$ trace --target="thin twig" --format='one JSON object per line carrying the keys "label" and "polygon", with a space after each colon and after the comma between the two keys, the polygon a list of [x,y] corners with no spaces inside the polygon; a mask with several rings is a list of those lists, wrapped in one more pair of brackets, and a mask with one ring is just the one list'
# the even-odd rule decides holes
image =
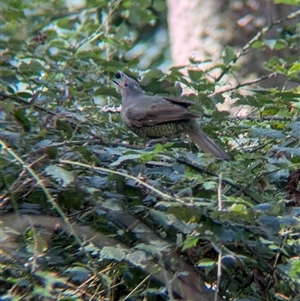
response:
{"label": "thin twig", "polygon": [[178,202],[182,204],[187,204],[183,200],[177,197],[168,195],[169,194],[163,193],[163,192],[148,184],[138,178],[128,174],[126,174],[122,172],[112,170],[107,168],[91,166],[83,163],[73,161],[65,160],[59,160],[60,163],[66,164],[74,166],[78,166],[93,170],[99,171],[111,174],[115,174],[126,177],[126,178],[131,179],[144,186],[160,196],[164,199],[165,199]]}
{"label": "thin twig", "polygon": [[[32,104],[22,98],[18,96],[5,93],[1,91],[0,92],[0,97],[3,98],[9,98],[14,100],[18,102],[26,104],[29,107],[33,107],[36,109],[46,113],[53,116],[57,116],[55,115],[59,114],[55,112],[45,108],[39,105],[37,105],[33,103]],[[94,134],[91,130],[88,134],[95,138],[100,140],[102,138],[98,136],[100,135]],[[70,124],[75,127],[75,128],[79,126],[79,123],[71,120],[69,120]],[[81,128],[80,126],[79,128]]]}
{"label": "thin twig", "polygon": [[219,176],[218,194],[218,210],[222,210],[222,183],[223,173],[221,172]]}
{"label": "thin twig", "polygon": [[213,97],[220,94],[227,92],[234,91],[242,87],[251,85],[273,77],[275,77],[277,76],[277,72],[274,72],[267,75],[263,76],[262,76],[253,80],[248,81],[243,83],[238,84],[235,86],[230,88],[226,88],[222,90],[220,90],[209,95],[207,96],[209,97]]}
{"label": "thin twig", "polygon": [[234,63],[242,56],[251,48],[252,44],[259,40],[260,38],[268,32],[274,27],[284,22],[284,21],[293,19],[300,15],[300,9],[296,11],[291,13],[284,17],[285,18],[280,19],[273,23],[263,28],[245,45],[244,46],[227,65],[219,76],[216,80],[216,82],[220,81],[223,76],[229,71],[231,67],[231,63]]}
{"label": "thin twig", "polygon": [[0,141],[0,143],[1,149],[7,153],[19,162],[24,169],[35,179],[38,185],[39,185],[46,196],[48,201],[52,204],[58,213],[63,219],[66,224],[70,230],[70,232],[74,237],[77,242],[81,247],[83,246],[82,242],[63,212],[56,201],[55,200],[51,195],[49,191],[46,187],[43,182],[31,167],[31,166],[25,163],[14,151],[7,147],[7,145],[2,141]]}
{"label": "thin twig", "polygon": [[[101,24],[93,34],[89,37],[81,42],[77,47],[77,49],[78,49],[86,43],[89,42],[91,42],[98,38],[98,35],[99,33],[102,29],[106,22],[108,22],[110,18],[109,17],[111,16],[108,16]],[[114,8],[111,9],[110,14],[114,14],[112,13],[118,8],[122,1],[123,0],[119,0],[115,5]]]}
{"label": "thin twig", "polygon": [[124,300],[125,300],[131,296],[140,288],[142,284],[148,280],[151,276],[149,275],[145,277],[132,291],[126,296],[125,296]]}
{"label": "thin twig", "polygon": [[217,301],[219,297],[220,286],[222,273],[222,250],[220,250],[218,256],[217,273],[217,285],[215,294],[214,299],[214,301]]}
{"label": "thin twig", "polygon": [[[182,157],[180,158],[176,158],[176,161],[180,163],[184,164],[200,172],[200,173],[204,173],[214,177],[218,178],[218,175],[205,169],[193,163],[187,159]],[[227,179],[223,179],[222,181],[227,184],[238,190],[239,192],[243,192],[245,195],[249,197],[258,204],[260,201],[245,188],[240,187],[240,186],[231,180]]]}
{"label": "thin twig", "polygon": [[248,115],[244,116],[229,116],[228,118],[232,120],[253,120],[264,121],[268,121],[277,120],[282,121],[287,120],[285,121],[290,121],[291,119],[290,117],[282,116],[251,116]]}

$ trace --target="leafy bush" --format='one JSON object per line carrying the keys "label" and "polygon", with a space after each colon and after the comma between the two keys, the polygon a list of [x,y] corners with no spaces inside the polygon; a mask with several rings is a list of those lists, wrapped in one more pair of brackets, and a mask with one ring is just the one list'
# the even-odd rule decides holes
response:
{"label": "leafy bush", "polygon": [[[158,67],[164,62],[168,45],[160,42],[153,55],[146,45],[153,45],[157,32],[165,32],[165,2],[161,0],[147,1],[87,1],[86,6],[67,7],[64,1],[4,1],[2,5],[4,21],[1,34],[1,149],[2,226],[1,289],[2,300],[101,300],[139,300],[144,297],[153,300],[177,299],[212,300],[216,286],[220,297],[226,300],[297,300],[300,294],[299,233],[300,176],[299,171],[300,155],[299,24],[290,30],[290,34],[271,40],[264,39],[264,34],[274,26],[284,28],[285,20],[300,18],[298,11],[262,30],[237,54],[229,45],[224,49],[223,64],[213,67],[221,70],[220,77],[213,81],[202,71],[190,71],[188,79],[177,66],[164,73]],[[185,97],[196,102],[193,111],[201,117],[199,121],[207,133],[225,147],[232,157],[231,162],[221,162],[202,154],[186,139],[148,147],[122,124],[119,114],[120,97],[112,81],[116,70],[124,70],[133,77],[141,77],[141,84],[148,93],[168,93],[177,97],[182,93],[176,82],[186,85],[194,92]],[[258,76],[256,80],[242,83],[228,90],[218,92],[224,75],[236,73],[240,58],[246,56],[249,50],[263,52],[266,48],[291,50],[290,56],[278,51],[264,65],[267,76]],[[232,117],[226,112],[217,112],[215,104],[224,100],[224,92],[228,92],[238,106],[251,106],[254,114],[242,118]],[[255,84],[279,73],[284,79],[287,87],[258,88]],[[241,93],[242,86],[251,89],[251,93]]]}

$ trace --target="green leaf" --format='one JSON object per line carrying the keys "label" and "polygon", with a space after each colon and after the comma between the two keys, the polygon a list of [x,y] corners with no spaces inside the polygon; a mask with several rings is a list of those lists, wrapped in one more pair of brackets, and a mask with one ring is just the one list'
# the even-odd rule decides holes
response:
{"label": "green leaf", "polygon": [[[60,49],[65,49],[66,45],[66,43],[62,40],[58,38],[56,39],[54,39],[48,42],[48,45],[54,47],[56,47]],[[56,57],[52,56],[52,59]]]}
{"label": "green leaf", "polygon": [[298,5],[300,4],[300,0],[274,0],[274,3],[277,4],[281,4],[294,5]]}
{"label": "green leaf", "polygon": [[285,136],[282,132],[275,130],[270,129],[252,128],[252,134],[253,132],[254,136],[259,137],[265,136],[265,137],[281,139],[285,138]]}
{"label": "green leaf", "polygon": [[280,50],[288,47],[288,44],[286,40],[284,40],[280,39],[282,40],[277,40],[276,44],[275,45],[275,50]]}
{"label": "green leaf", "polygon": [[32,98],[33,95],[31,93],[25,92],[20,92],[16,93],[17,95],[23,98],[28,98],[28,99]]}
{"label": "green leaf", "polygon": [[175,97],[179,97],[182,93],[182,89],[180,84],[176,84],[175,86],[166,88],[166,92],[167,90],[171,95]]}
{"label": "green leaf", "polygon": [[274,116],[279,112],[279,108],[277,107],[268,107],[262,111],[261,116]]}
{"label": "green leaf", "polygon": [[70,172],[56,165],[50,165],[45,168],[45,172],[49,175],[53,177],[56,181],[61,183],[62,187],[66,187],[75,180],[75,178],[72,172]]}
{"label": "green leaf", "polygon": [[255,49],[264,49],[264,45],[265,46],[263,42],[261,41],[255,41],[252,45],[251,43],[251,47]]}
{"label": "green leaf", "polygon": [[164,75],[164,73],[159,69],[153,69],[151,70],[145,74],[141,83],[145,85],[148,82],[154,79],[161,79]]}
{"label": "green leaf", "polygon": [[300,71],[300,64],[298,61],[296,64],[295,62],[289,70],[288,69],[288,74],[297,73],[299,73]]}
{"label": "green leaf", "polygon": [[292,263],[290,273],[290,277],[294,278],[295,279],[299,279],[300,277],[300,260],[296,260],[292,261]]}
{"label": "green leaf", "polygon": [[191,248],[196,246],[199,240],[197,237],[190,235],[188,236],[187,236],[184,242],[184,244],[182,250],[190,249]]}
{"label": "green leaf", "polygon": [[128,25],[127,27],[126,23],[122,22],[121,24],[116,30],[115,38],[118,39],[122,39],[129,36],[130,35],[130,31]]}
{"label": "green leaf", "polygon": [[46,148],[46,152],[48,155],[50,159],[57,159],[58,155],[57,147],[53,146],[47,146]]}
{"label": "green leaf", "polygon": [[216,182],[209,181],[205,181],[203,184],[204,189],[207,190],[216,190],[217,184]]}
{"label": "green leaf", "polygon": [[215,265],[216,263],[215,261],[209,258],[204,258],[200,260],[197,264],[198,267],[206,267]]}
{"label": "green leaf", "polygon": [[88,276],[89,278],[90,271],[84,267],[77,266],[75,267],[71,267],[65,270],[65,273],[70,275],[71,276],[73,281],[78,281],[82,282],[86,280],[87,280]]}
{"label": "green leaf", "polygon": [[100,256],[101,259],[113,259],[119,262],[124,260],[126,256],[126,253],[124,249],[123,251],[121,247],[117,248],[117,246],[115,247],[104,247],[101,249]]}
{"label": "green leaf", "polygon": [[64,18],[60,18],[56,23],[57,26],[61,28],[71,30],[76,28],[76,23],[80,23],[78,17],[72,19],[68,17]]}
{"label": "green leaf", "polygon": [[138,250],[131,253],[130,253],[126,256],[126,260],[127,260],[132,264],[136,266],[142,266],[145,261],[146,263],[147,257],[147,256],[145,252],[141,250]]}
{"label": "green leaf", "polygon": [[152,2],[152,0],[135,0],[133,3],[137,5],[142,10],[144,10],[150,7]]}
{"label": "green leaf", "polygon": [[39,62],[35,60],[29,60],[31,61],[27,63],[23,62],[19,65],[19,70],[22,74],[26,74],[28,76],[39,76],[41,71],[43,70],[43,67],[40,62]]}
{"label": "green leaf", "polygon": [[128,155],[120,156],[117,160],[110,164],[110,166],[117,166],[126,161],[130,160],[134,160],[141,159],[141,154],[130,154]]}
{"label": "green leaf", "polygon": [[15,112],[14,110],[14,115],[19,122],[20,122],[23,127],[25,131],[29,132],[31,128],[31,123],[30,121],[25,114],[25,111],[23,110],[16,110]]}
{"label": "green leaf", "polygon": [[[99,95],[112,96],[116,98],[119,98],[120,96],[116,89],[117,88],[112,87],[102,84],[97,84],[98,88],[95,90],[94,95],[97,96]],[[91,86],[94,86],[94,83],[91,82]]]}
{"label": "green leaf", "polygon": [[155,20],[156,19],[154,14],[148,9],[147,9],[151,3],[151,0],[143,0],[143,3],[137,3],[135,2],[130,4],[129,11],[130,11],[129,20],[132,24],[137,24],[135,25],[141,26],[144,24],[150,23],[154,24]]}
{"label": "green leaf", "polygon": [[270,232],[271,233],[277,233],[280,229],[280,221],[278,217],[272,216],[261,216],[258,220],[262,228]]}
{"label": "green leaf", "polygon": [[290,128],[292,129],[291,134],[293,136],[296,138],[299,138],[300,128],[300,121],[296,122],[294,122],[289,125],[289,129]]}
{"label": "green leaf", "polygon": [[154,0],[152,5],[153,9],[159,12],[164,12],[162,11],[166,10],[166,2],[163,0]]}
{"label": "green leaf", "polygon": [[289,101],[293,100],[297,100],[300,101],[300,93],[295,92],[291,90],[287,90],[289,91],[284,91],[275,93],[274,97],[280,97],[282,99],[287,99]]}
{"label": "green leaf", "polygon": [[73,129],[69,122],[68,122],[64,120],[58,120],[57,123],[57,129],[63,131],[65,135],[68,139],[72,137]]}
{"label": "green leaf", "polygon": [[223,54],[223,60],[226,65],[227,65],[232,62],[234,62],[235,58],[236,58],[234,49],[232,47],[228,46],[227,45],[224,49]]}

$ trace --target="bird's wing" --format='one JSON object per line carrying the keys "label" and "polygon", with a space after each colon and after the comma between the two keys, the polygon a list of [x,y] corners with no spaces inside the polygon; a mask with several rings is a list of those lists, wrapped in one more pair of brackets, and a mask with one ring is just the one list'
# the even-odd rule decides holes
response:
{"label": "bird's wing", "polygon": [[175,98],[169,97],[164,97],[164,99],[172,103],[188,108],[190,106],[195,104],[194,102],[187,100]]}
{"label": "bird's wing", "polygon": [[182,106],[176,105],[170,102],[164,102],[160,103],[154,104],[143,110],[138,107],[132,107],[126,111],[126,117],[130,120],[131,124],[137,127],[148,126],[153,126],[159,124],[177,121],[183,121],[199,117],[196,115],[191,113],[186,107]]}

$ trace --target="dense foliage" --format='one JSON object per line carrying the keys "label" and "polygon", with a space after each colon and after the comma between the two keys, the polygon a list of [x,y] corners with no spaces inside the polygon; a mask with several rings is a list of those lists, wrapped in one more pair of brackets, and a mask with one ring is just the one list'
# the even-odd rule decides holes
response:
{"label": "dense foliage", "polygon": [[[262,30],[237,53],[228,45],[223,51],[223,63],[213,66],[220,71],[220,76],[214,80],[195,67],[186,77],[177,66],[163,72],[160,68],[169,60],[166,27],[166,3],[162,0],[87,1],[83,7],[80,1],[14,1],[2,0],[1,53],[1,174],[1,272],[0,287],[1,300],[123,300],[188,300],[213,300],[214,291],[219,290],[219,296],[225,300],[300,300],[300,238],[299,234],[300,176],[300,109],[299,64],[300,23],[285,25],[288,20],[299,20],[300,10]],[[201,117],[199,121],[206,132],[231,154],[232,160],[228,162],[220,161],[198,152],[197,148],[183,136],[181,140],[149,146],[123,126],[119,114],[120,96],[112,81],[116,70],[123,70],[128,74],[141,80],[141,84],[148,93],[168,93],[174,96],[181,95],[180,82],[194,91],[185,97],[194,101],[193,111]],[[238,75],[241,58],[251,51],[263,52],[270,49],[275,53],[257,73],[268,72],[267,76],[258,75],[255,81],[244,82],[226,92],[236,101],[236,106],[251,106],[252,114],[239,119],[216,109],[215,104],[224,101],[224,75]],[[277,74],[283,78],[282,87],[259,88],[259,82]],[[278,36],[267,41],[263,35],[274,27],[278,28]],[[197,68],[202,62],[191,62]],[[248,88],[248,93],[242,92],[241,88]]]}

